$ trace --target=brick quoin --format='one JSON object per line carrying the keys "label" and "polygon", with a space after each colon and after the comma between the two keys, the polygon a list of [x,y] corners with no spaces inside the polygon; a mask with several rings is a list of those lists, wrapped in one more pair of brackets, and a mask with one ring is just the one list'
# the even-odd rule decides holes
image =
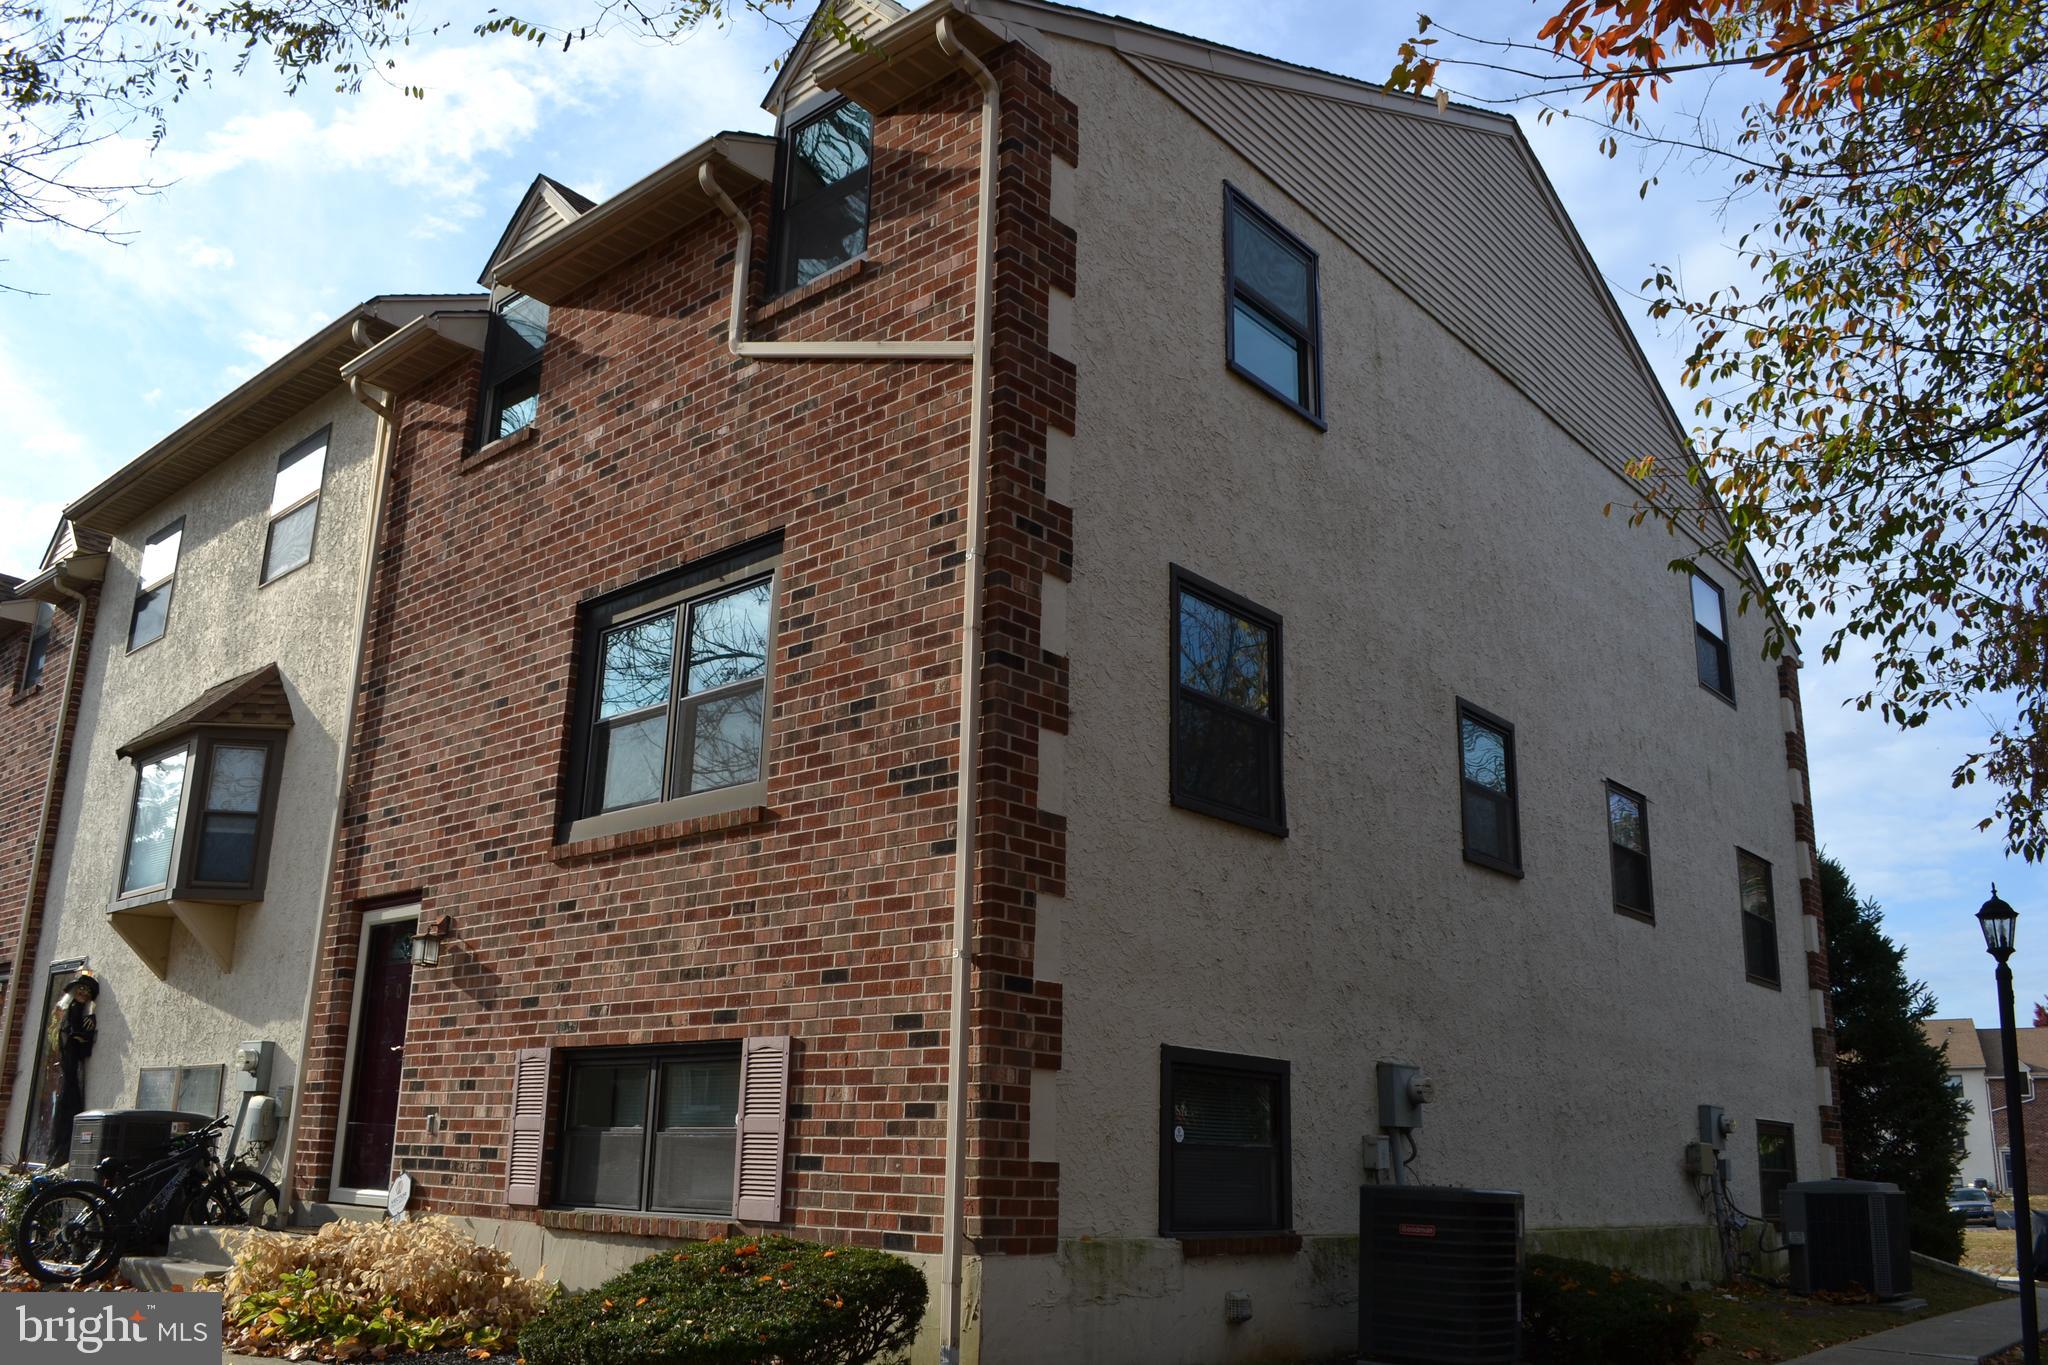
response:
{"label": "brick quoin", "polygon": [[[386,530],[376,554],[369,633],[301,1101],[295,1179],[316,1198],[329,1184],[362,911],[411,901],[452,923],[439,965],[415,971],[394,1165],[413,1176],[415,1207],[600,1232],[690,1236],[711,1224],[653,1216],[511,1209],[503,1203],[512,1072],[517,1049],[684,1043],[787,1031],[795,1036],[784,1215],[797,1234],[935,1254],[941,1241],[952,865],[971,367],[964,363],[739,362],[724,345],[735,232],[715,213],[584,287],[552,308],[536,437],[481,463],[463,458],[476,415],[479,366],[457,365],[401,402]],[[1015,45],[989,58],[1004,86],[998,175],[974,951],[969,1074],[968,1233],[982,1251],[1050,1251],[1057,1229],[1058,1167],[1028,1161],[1029,1070],[1058,1062],[1061,992],[1032,976],[1035,896],[1065,891],[1065,822],[1037,810],[1037,736],[1067,728],[1066,663],[1040,647],[1040,582],[1071,574],[1071,512],[1045,498],[1045,433],[1073,430],[1075,375],[1046,349],[1047,289],[1074,289],[1074,237],[1050,218],[1050,158],[1077,159],[1078,119],[1040,58]],[[783,536],[764,807],[564,846],[555,843],[572,729],[580,603],[776,532]],[[754,313],[756,338],[969,339],[972,320],[980,91],[963,76],[875,119],[869,252],[858,266]],[[756,228],[756,306],[767,274],[769,190],[739,197]]]}
{"label": "brick quoin", "polygon": [[[0,1025],[0,1115],[12,1104],[18,1049],[35,1046],[26,1012],[41,1007],[35,965],[51,876],[51,855],[56,833],[56,810],[43,819],[42,802],[46,784],[53,780],[60,796],[63,790],[86,672],[83,652],[74,671],[71,666],[75,651],[89,651],[97,603],[97,589],[88,591],[83,606],[69,600],[56,607],[39,685],[20,692],[30,634],[25,628],[0,645],[0,965],[11,964],[18,946],[23,956],[19,980],[5,982],[4,1025]],[[64,730],[61,745],[55,743],[60,714]]]}
{"label": "brick quoin", "polygon": [[[1801,875],[1799,882],[1801,912],[1812,924],[1818,949],[1806,952],[1808,988],[1818,993],[1820,1018],[1813,1028],[1815,1065],[1826,1073],[1829,1102],[1818,1106],[1821,1137],[1834,1154],[1835,1176],[1844,1174],[1839,1087],[1823,899],[1816,877]],[[1779,696],[1790,705],[1790,726],[1785,735],[1788,767],[1799,775],[1799,790],[1806,800],[1792,802],[1792,823],[1802,854],[1803,868],[1818,872],[1818,857],[1811,806],[1811,787],[1807,764],[1797,659],[1787,656],[1778,662]]]}

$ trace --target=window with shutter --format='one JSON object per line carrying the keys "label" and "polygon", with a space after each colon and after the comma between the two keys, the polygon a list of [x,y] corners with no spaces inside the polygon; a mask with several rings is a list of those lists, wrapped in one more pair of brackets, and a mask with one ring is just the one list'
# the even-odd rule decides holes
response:
{"label": "window with shutter", "polygon": [[[786,1107],[787,1039],[755,1039],[740,1047],[731,1043],[602,1050],[573,1053],[565,1066],[556,1150],[555,1197],[560,1206],[717,1216],[758,1216],[737,1213],[736,1182],[740,1177],[742,1129],[750,1103],[761,1110],[764,1129],[773,1110],[773,1128],[778,1140]],[[757,1063],[752,1097],[748,1097],[744,1078],[749,1049],[767,1051],[779,1041],[784,1054],[774,1094],[763,1092],[767,1079]],[[779,1209],[779,1184],[771,1192]]]}
{"label": "window with shutter", "polygon": [[537,1206],[541,1201],[541,1183],[552,1064],[551,1048],[520,1049],[516,1059],[510,1134],[508,1140],[506,1200],[508,1205]]}
{"label": "window with shutter", "polygon": [[1289,1062],[1168,1047],[1162,1047],[1161,1104],[1160,1224],[1162,1236],[1285,1232],[1291,1230],[1291,1157],[1288,1096]]}
{"label": "window with shutter", "polygon": [[734,1216],[742,1221],[777,1222],[781,1220],[784,1177],[785,1141],[792,1048],[789,1035],[774,1035],[747,1039],[742,1052],[737,1142],[734,1157]]}

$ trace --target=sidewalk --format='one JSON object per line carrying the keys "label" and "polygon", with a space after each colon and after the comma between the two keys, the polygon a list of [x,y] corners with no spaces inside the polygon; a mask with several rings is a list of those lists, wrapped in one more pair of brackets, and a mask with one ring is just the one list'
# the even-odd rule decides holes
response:
{"label": "sidewalk", "polygon": [[[1795,1359],[1786,1365],[1930,1365],[1933,1361],[1970,1365],[2017,1345],[2021,1339],[2018,1298],[2011,1299],[1922,1320]],[[2048,1325],[2048,1290],[2037,1294],[2043,1323]]]}

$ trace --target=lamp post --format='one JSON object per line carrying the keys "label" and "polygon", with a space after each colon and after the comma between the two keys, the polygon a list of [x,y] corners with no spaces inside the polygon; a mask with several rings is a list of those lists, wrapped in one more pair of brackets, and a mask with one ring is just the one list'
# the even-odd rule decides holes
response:
{"label": "lamp post", "polygon": [[2016,1272],[2019,1280],[2023,1362],[2027,1365],[2040,1365],[2038,1324],[2034,1285],[2033,1242],[2023,1115],[2019,1107],[2020,1083],[2010,957],[2013,951],[2017,912],[1997,895],[1994,883],[1991,897],[1976,914],[1989,952],[1997,962],[1996,976],[2000,1011],[2000,1033],[2016,1238]]}

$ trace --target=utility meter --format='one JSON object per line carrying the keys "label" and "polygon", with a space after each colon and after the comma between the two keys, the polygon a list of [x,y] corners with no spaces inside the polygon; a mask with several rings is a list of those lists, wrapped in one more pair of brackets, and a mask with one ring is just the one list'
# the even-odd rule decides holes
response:
{"label": "utility meter", "polygon": [[265,1093],[269,1091],[276,1046],[272,1041],[243,1042],[236,1048],[234,1072],[235,1088],[241,1093]]}
{"label": "utility meter", "polygon": [[1421,1107],[1434,1098],[1434,1082],[1413,1065],[1393,1062],[1379,1062],[1377,1066],[1380,1126],[1386,1130],[1404,1131],[1422,1126]]}

